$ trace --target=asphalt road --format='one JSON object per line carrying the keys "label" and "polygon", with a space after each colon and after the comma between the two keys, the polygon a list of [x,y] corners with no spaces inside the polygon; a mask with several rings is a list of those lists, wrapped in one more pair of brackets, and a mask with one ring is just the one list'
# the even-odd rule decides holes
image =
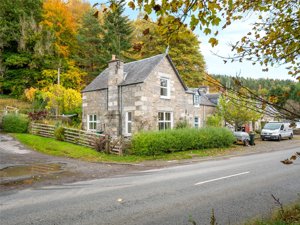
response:
{"label": "asphalt road", "polygon": [[188,221],[190,217],[199,224],[209,224],[212,208],[214,211],[218,224],[240,224],[245,220],[257,215],[266,215],[276,206],[270,194],[279,198],[282,203],[286,204],[295,200],[300,192],[300,159],[291,165],[284,165],[279,161],[286,158],[296,151],[300,151],[300,148],[284,149],[280,151],[236,157],[220,160],[215,160],[154,170],[136,172],[121,176],[81,182],[57,186],[50,186],[37,189],[28,189],[12,194],[1,194],[0,199],[1,208],[0,221],[4,225],[17,224],[52,224],[115,224],[153,224],[192,224]]}

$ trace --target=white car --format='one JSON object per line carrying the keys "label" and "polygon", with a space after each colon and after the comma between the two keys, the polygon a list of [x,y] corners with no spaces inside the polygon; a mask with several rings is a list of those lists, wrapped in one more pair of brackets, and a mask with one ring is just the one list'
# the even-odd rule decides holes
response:
{"label": "white car", "polygon": [[283,138],[287,138],[292,139],[293,137],[293,130],[290,126],[290,123],[278,122],[270,122],[266,124],[265,125],[261,132],[261,138],[263,141],[266,140],[276,140],[280,141]]}

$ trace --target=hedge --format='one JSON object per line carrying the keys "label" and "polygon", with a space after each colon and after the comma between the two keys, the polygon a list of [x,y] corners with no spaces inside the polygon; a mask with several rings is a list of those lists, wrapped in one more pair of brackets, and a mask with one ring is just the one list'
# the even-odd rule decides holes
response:
{"label": "hedge", "polygon": [[159,155],[165,153],[189,150],[196,149],[219,148],[227,147],[231,146],[235,139],[231,131],[225,128],[208,127],[199,129],[192,128],[178,129],[162,131],[155,131],[143,132],[133,135],[132,142],[131,153],[138,155]]}
{"label": "hedge", "polygon": [[16,133],[26,133],[28,129],[29,121],[28,117],[26,115],[20,114],[15,114],[11,113],[4,116],[3,115],[2,122],[2,127],[5,132]]}

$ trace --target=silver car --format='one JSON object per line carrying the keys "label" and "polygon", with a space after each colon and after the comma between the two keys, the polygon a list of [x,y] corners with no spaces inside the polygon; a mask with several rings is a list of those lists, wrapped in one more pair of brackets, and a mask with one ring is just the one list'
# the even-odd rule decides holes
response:
{"label": "silver car", "polygon": [[237,131],[232,133],[234,134],[234,135],[236,139],[235,143],[239,144],[243,144],[244,146],[248,146],[250,142],[250,137],[248,133],[247,132]]}

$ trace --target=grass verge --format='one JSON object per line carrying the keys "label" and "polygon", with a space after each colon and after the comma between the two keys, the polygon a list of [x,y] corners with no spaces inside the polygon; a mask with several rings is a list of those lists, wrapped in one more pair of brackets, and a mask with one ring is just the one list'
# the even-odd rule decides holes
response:
{"label": "grass verge", "polygon": [[23,144],[37,151],[48,155],[65,157],[83,160],[93,162],[106,162],[129,163],[134,163],[143,161],[148,160],[173,160],[190,159],[194,157],[202,157],[223,155],[233,150],[230,148],[224,148],[200,150],[195,150],[185,151],[159,155],[160,156],[145,156],[127,155],[121,156],[109,154],[104,154],[104,153],[95,151],[94,149],[56,140],[51,138],[47,138],[29,134],[23,134],[13,134],[13,136]]}
{"label": "grass verge", "polygon": [[300,223],[300,201],[299,201],[294,204],[293,204],[288,207],[287,206],[275,211],[271,217],[267,219],[256,219],[252,221],[245,223],[245,225],[299,225]]}
{"label": "grass verge", "polygon": [[1,110],[5,108],[7,106],[15,107],[19,109],[19,112],[23,113],[27,113],[31,108],[32,107],[31,103],[21,100],[13,98],[13,97],[5,95],[0,95],[0,108]]}

